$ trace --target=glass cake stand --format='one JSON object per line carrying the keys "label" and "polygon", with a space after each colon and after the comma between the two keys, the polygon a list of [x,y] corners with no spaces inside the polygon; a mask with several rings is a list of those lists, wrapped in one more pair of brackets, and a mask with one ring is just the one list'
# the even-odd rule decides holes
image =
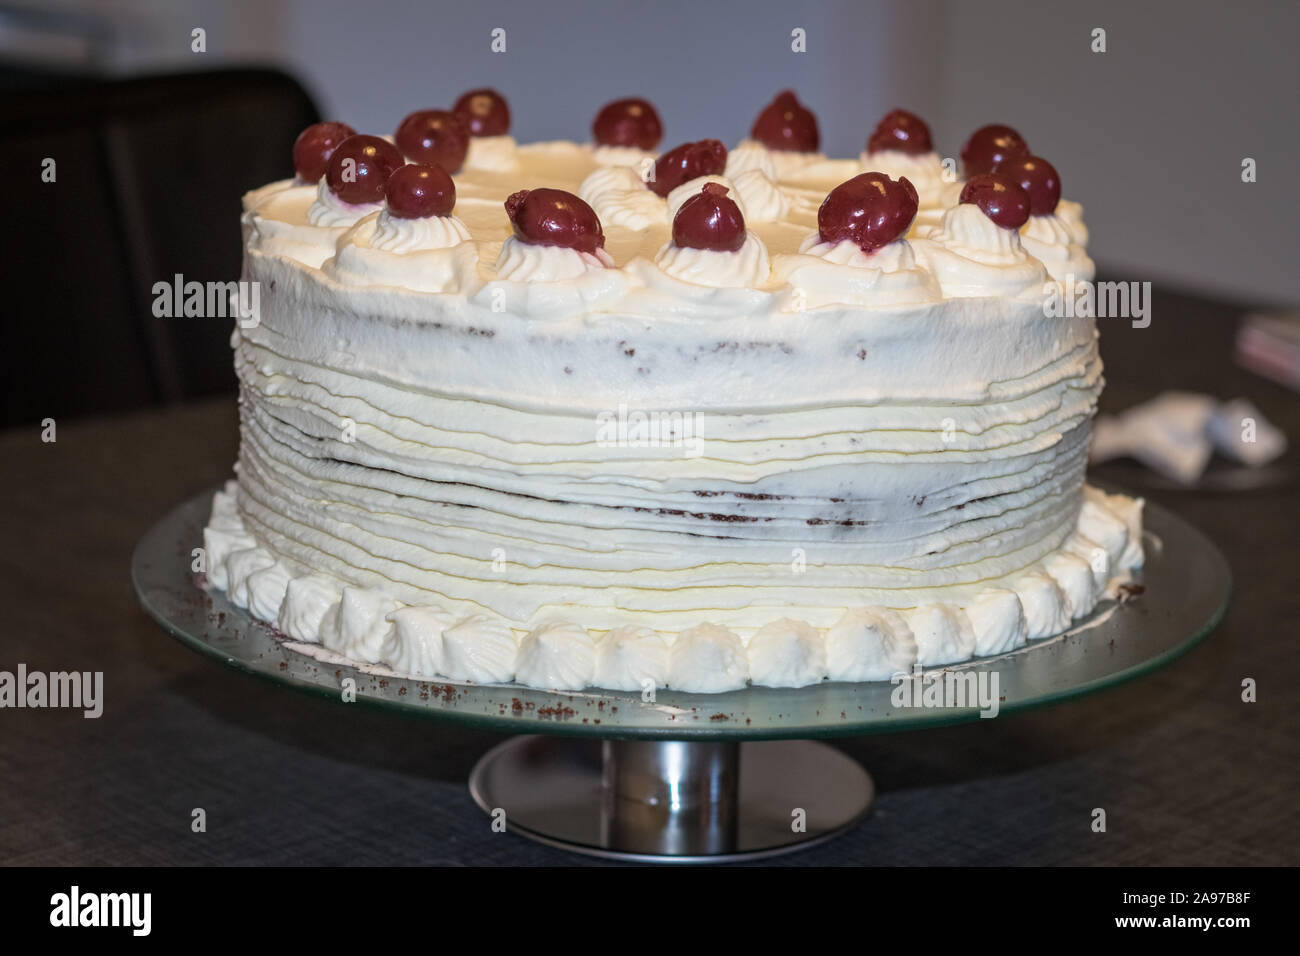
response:
{"label": "glass cake stand", "polygon": [[[826,683],[798,689],[756,688],[705,696],[663,690],[653,699],[618,691],[549,692],[512,684],[484,685],[404,678],[382,668],[351,665],[315,646],[295,644],[226,600],[224,593],[205,590],[191,569],[191,549],[200,546],[212,496],[210,491],[180,505],[144,534],[132,559],[133,583],[144,609],[171,635],[190,648],[244,672],[340,701],[349,678],[358,702],[517,736],[488,751],[470,775],[471,794],[483,809],[523,836],[582,853],[642,861],[691,862],[749,859],[800,849],[840,834],[867,814],[874,794],[871,778],[855,761],[816,739],[916,729],[981,719],[977,706],[933,706],[894,701],[895,683]],[[1146,674],[1170,662],[1210,633],[1224,615],[1231,588],[1230,568],[1216,547],[1191,525],[1150,502],[1145,511],[1147,560],[1137,593],[1121,604],[1108,600],[1064,634],[998,657],[928,671],[997,689],[999,715],[1064,701]]]}

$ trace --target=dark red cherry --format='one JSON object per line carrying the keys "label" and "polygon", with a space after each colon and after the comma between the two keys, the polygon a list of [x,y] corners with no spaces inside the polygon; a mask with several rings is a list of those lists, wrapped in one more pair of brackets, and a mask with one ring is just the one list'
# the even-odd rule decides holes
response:
{"label": "dark red cherry", "polygon": [[964,174],[966,178],[983,173],[991,172],[997,164],[1013,156],[1029,153],[1028,145],[1018,132],[1010,127],[996,124],[982,127],[970,136],[961,153]]}
{"label": "dark red cherry", "polygon": [[744,218],[737,204],[727,196],[728,188],[718,183],[708,182],[703,185],[701,192],[683,202],[674,218],[672,232],[673,241],[677,246],[716,251],[735,252],[744,245],[746,234]]}
{"label": "dark red cherry", "polygon": [[1029,219],[1031,203],[1030,196],[1017,182],[1006,176],[995,173],[985,173],[971,177],[966,183],[960,195],[960,203],[976,204],[992,222],[1003,228],[1017,230]]}
{"label": "dark red cherry", "polygon": [[599,220],[593,209],[577,196],[565,191],[551,188],[538,188],[516,192],[508,197],[504,205],[513,226],[515,235],[522,241],[533,244],[568,247],[580,252],[591,253],[604,246],[604,234]]}
{"label": "dark red cherry", "polygon": [[727,149],[719,140],[709,139],[691,143],[685,143],[661,155],[653,167],[653,177],[646,186],[661,197],[666,197],[671,191],[685,182],[702,176],[722,174],[726,167]]}
{"label": "dark red cherry", "polygon": [[820,141],[816,117],[809,109],[800,103],[792,91],[787,90],[779,93],[771,103],[760,112],[752,127],[751,137],[770,149],[784,151],[813,152],[818,149]]}
{"label": "dark red cherry", "polygon": [[407,160],[413,163],[438,165],[449,173],[458,172],[468,151],[469,133],[463,121],[451,111],[428,109],[411,113],[401,123],[395,133],[396,144]]}
{"label": "dark red cherry", "polygon": [[341,122],[321,122],[306,127],[295,140],[292,153],[295,170],[298,178],[304,182],[316,183],[325,173],[329,158],[340,143],[356,133],[351,127]]}
{"label": "dark red cherry", "polygon": [[919,117],[905,110],[895,109],[886,114],[878,124],[866,143],[868,154],[884,151],[896,151],[914,155],[928,153],[933,151],[930,131],[927,124]]}
{"label": "dark red cherry", "polygon": [[918,207],[918,192],[905,176],[896,181],[881,172],[866,172],[839,185],[828,194],[818,211],[819,237],[825,242],[836,242],[847,239],[853,241],[865,252],[870,253],[904,236],[916,215]]}
{"label": "dark red cherry", "polygon": [[1035,215],[1048,215],[1054,212],[1061,196],[1061,187],[1059,175],[1053,166],[1043,158],[1025,154],[1009,158],[998,164],[993,171],[1014,181],[1030,196],[1030,214]]}
{"label": "dark red cherry", "polygon": [[344,140],[334,151],[330,158],[326,173],[328,187],[343,202],[354,204],[376,203],[383,200],[386,183],[394,171],[403,165],[402,157],[397,147],[378,137],[359,133]]}
{"label": "dark red cherry", "polygon": [[655,108],[648,101],[638,98],[628,98],[614,101],[605,105],[597,114],[593,123],[593,135],[597,144],[606,146],[633,147],[643,150],[653,150],[662,139],[662,124]]}
{"label": "dark red cherry", "polygon": [[396,218],[413,219],[451,215],[455,205],[456,193],[452,177],[440,166],[432,165],[408,164],[397,169],[387,181],[385,192],[389,213]]}
{"label": "dark red cherry", "polygon": [[485,88],[466,92],[454,104],[452,111],[464,121],[471,136],[494,136],[507,134],[510,126],[510,110],[505,98],[494,90]]}

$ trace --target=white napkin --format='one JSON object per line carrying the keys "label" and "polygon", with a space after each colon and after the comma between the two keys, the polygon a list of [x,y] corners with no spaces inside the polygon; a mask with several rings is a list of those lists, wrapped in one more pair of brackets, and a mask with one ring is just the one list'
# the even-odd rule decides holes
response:
{"label": "white napkin", "polygon": [[1287,448],[1286,436],[1262,416],[1254,405],[1244,398],[1222,403],[1210,396],[1169,390],[1116,416],[1101,416],[1095,421],[1090,459],[1099,462],[1126,455],[1130,455],[1161,474],[1185,484],[1194,483],[1204,471],[1214,451],[1249,466],[1257,467],[1278,458]]}

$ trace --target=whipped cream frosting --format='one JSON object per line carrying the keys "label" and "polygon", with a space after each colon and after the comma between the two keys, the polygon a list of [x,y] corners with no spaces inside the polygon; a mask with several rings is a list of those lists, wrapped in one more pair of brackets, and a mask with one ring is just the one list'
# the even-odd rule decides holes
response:
{"label": "whipped cream frosting", "polygon": [[639,176],[643,176],[646,170],[657,158],[657,154],[634,147],[588,144],[594,164],[601,166],[619,166],[632,168]]}
{"label": "whipped cream frosting", "polygon": [[1044,265],[1024,250],[1018,231],[998,226],[973,203],[963,203],[947,209],[938,227],[929,231],[925,237],[914,240],[914,245],[921,260],[933,273],[944,295],[955,298],[959,297],[999,295],[1009,297],[1025,296],[1040,299],[1048,276]]}
{"label": "whipped cream frosting", "polygon": [[475,287],[478,280],[478,249],[464,223],[454,216],[407,219],[391,217],[386,209],[361,220],[337,239],[334,256],[321,264],[324,275],[346,284],[401,288],[426,293],[457,292]]}
{"label": "whipped cream frosting", "polygon": [[576,279],[594,271],[600,271],[612,265],[612,261],[601,249],[594,253],[585,253],[567,247],[540,245],[524,242],[512,236],[505,240],[496,267],[497,279],[519,282],[557,282]]}
{"label": "whipped cream frosting", "polygon": [[470,240],[470,234],[464,223],[454,216],[433,216],[421,218],[400,218],[392,216],[385,208],[374,220],[369,245],[376,250],[399,253],[448,248]]}
{"label": "whipped cream frosting", "polygon": [[[458,174],[455,218],[407,226],[375,210],[345,210],[346,225],[313,224],[319,189],[290,184],[245,198],[245,277],[262,282],[261,322],[232,336],[243,401],[238,482],[218,494],[204,538],[208,581],[297,641],[320,641],[357,660],[377,660],[403,673],[455,680],[720,692],[753,683],[792,686],[823,680],[882,680],[914,666],[1008,652],[1067,628],[1141,565],[1141,502],[1083,487],[1090,422],[1102,382],[1094,320],[1048,316],[1043,306],[1048,269],[1023,234],[996,229],[975,206],[956,206],[960,184],[944,183],[937,208],[924,202],[910,236],[871,254],[815,236],[822,177],[855,175],[861,161],[775,153],[750,142],[730,152],[725,179],[752,216],[745,246],[735,254],[671,248],[669,204],[644,188],[636,171],[587,145],[555,142],[518,146],[504,137]],[[511,191],[545,185],[589,192],[598,211],[633,195],[645,215],[602,215],[606,249],[595,255],[519,242],[501,206]],[[1085,234],[1075,203],[1056,210],[1071,249]],[[753,212],[775,192],[785,211]],[[643,440],[652,421],[659,444]]]}
{"label": "whipped cream frosting", "polygon": [[933,274],[919,267],[911,244],[906,240],[896,240],[868,254],[850,239],[824,243],[816,232],[805,238],[798,254],[778,256],[774,268],[778,282],[789,290],[783,302],[791,312],[831,306],[891,307],[942,302],[943,296]]}
{"label": "whipped cream frosting", "polygon": [[615,165],[598,168],[584,179],[577,190],[577,195],[592,206],[604,227],[619,226],[634,230],[642,230],[657,224],[663,224],[668,216],[665,200],[648,189],[638,170],[625,166]]}
{"label": "whipped cream frosting", "polygon": [[[822,628],[800,618],[780,617],[743,633],[707,620],[677,633],[661,633],[639,625],[620,625],[601,634],[567,618],[548,617],[524,632],[491,615],[476,613],[463,617],[439,605],[404,605],[382,589],[350,586],[320,574],[294,575],[267,550],[254,546],[224,553],[220,577],[210,565],[209,584],[220,578],[232,599],[261,577],[275,582],[267,589],[282,596],[278,608],[250,602],[250,610],[297,640],[315,642],[363,663],[383,663],[403,675],[484,683],[518,682],[543,689],[576,690],[591,686],[633,691],[665,687],[694,693],[718,693],[746,686],[801,687],[821,682],[887,680],[919,668],[948,665],[973,657],[1010,653],[1027,643],[1063,632],[1123,584],[1142,563],[1141,541],[1129,541],[1129,523],[1140,521],[1141,501],[1087,489],[1087,505],[1067,543],[1028,569],[995,582],[953,592],[954,599],[909,607],[851,606]],[[1076,552],[1083,528],[1101,532],[1116,556],[1117,573],[1098,589],[1093,565]],[[214,497],[208,533],[219,523],[231,534],[242,534],[237,485],[232,481]]]}
{"label": "whipped cream frosting", "polygon": [[656,264],[667,275],[683,281],[708,286],[737,288],[763,285],[767,283],[771,267],[765,245],[753,232],[749,232],[741,248],[733,252],[680,247],[671,242],[665,245],[655,257]]}
{"label": "whipped cream frosting", "polygon": [[307,220],[311,225],[319,227],[344,227],[352,225],[362,218],[385,207],[382,202],[375,203],[355,204],[345,202],[335,195],[328,185],[326,178],[322,177],[318,184],[314,200],[307,211]]}
{"label": "whipped cream frosting", "polygon": [[290,189],[296,189],[300,191],[300,195],[310,195],[314,200],[316,187],[315,183],[303,183],[296,179],[285,179],[272,182],[252,190],[242,196],[242,207],[245,214],[263,205],[272,198]]}
{"label": "whipped cream frosting", "polygon": [[1025,251],[1042,263],[1051,277],[1059,282],[1068,282],[1072,276],[1075,282],[1090,281],[1095,277],[1095,266],[1085,251],[1084,244],[1076,239],[1074,227],[1058,213],[1042,215],[1031,215],[1020,231],[1020,241]]}
{"label": "whipped cream frosting", "polygon": [[1074,242],[1086,247],[1089,240],[1089,232],[1083,220],[1083,209],[1081,204],[1065,199],[1060,199],[1053,214],[1060,218],[1069,229]]}
{"label": "whipped cream frosting", "polygon": [[310,268],[317,268],[332,255],[337,240],[347,229],[347,225],[322,226],[311,223],[310,212],[317,202],[318,186],[294,186],[257,197],[252,194],[245,195],[246,210],[241,221],[246,251],[281,256]]}
{"label": "whipped cream frosting", "polygon": [[742,173],[749,171],[757,171],[769,180],[775,181],[777,177],[776,165],[769,150],[761,144],[752,140],[745,140],[728,152],[724,173],[727,177],[733,179]]}
{"label": "whipped cream frosting", "polygon": [[828,678],[834,681],[856,682],[889,680],[899,674],[909,674],[917,660],[918,648],[914,635],[902,616],[892,609],[859,607],[846,610],[843,615],[826,633]]}
{"label": "whipped cream frosting", "polygon": [[592,683],[605,688],[634,691],[667,686],[669,665],[668,644],[662,636],[644,627],[622,626],[606,632],[597,645]]}
{"label": "whipped cream frosting", "polygon": [[465,170],[499,173],[513,173],[522,169],[517,144],[513,137],[506,135],[491,136],[471,137],[464,165]]}
{"label": "whipped cream frosting", "polygon": [[791,201],[776,184],[761,171],[755,168],[739,172],[734,179],[727,176],[709,175],[690,180],[673,189],[666,198],[666,219],[670,225],[683,204],[700,193],[704,185],[711,182],[724,186],[728,191],[728,197],[735,201],[747,223],[752,224],[782,220],[791,209]]}
{"label": "whipped cream frosting", "polygon": [[[825,154],[818,152],[788,151],[771,149],[754,140],[744,139],[728,155],[728,169],[730,173],[732,155],[741,154],[735,161],[737,169],[770,167],[769,178],[793,181],[819,181],[828,176],[833,177],[838,173],[829,171]],[[831,163],[839,164],[844,168],[856,168],[856,161],[831,160]],[[841,182],[855,174],[850,173],[835,181]]]}

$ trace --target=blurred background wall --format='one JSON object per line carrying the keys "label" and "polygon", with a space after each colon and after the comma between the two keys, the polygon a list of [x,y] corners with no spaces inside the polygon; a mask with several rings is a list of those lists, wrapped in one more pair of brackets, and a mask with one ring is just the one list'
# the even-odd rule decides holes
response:
{"label": "blurred background wall", "polygon": [[[664,115],[668,143],[712,135],[734,144],[773,92],[790,85],[818,112],[828,153],[858,153],[875,119],[895,105],[928,117],[943,155],[955,155],[969,132],[985,122],[1009,122],[1061,170],[1066,194],[1086,205],[1093,255],[1110,274],[1263,302],[1300,303],[1292,228],[1300,219],[1295,160],[1300,151],[1294,96],[1300,88],[1300,4],[1249,0],[1238,3],[1103,0],[1087,4],[954,0],[750,0],[746,2],[553,0],[531,4],[484,0],[228,0],[0,0],[0,57],[66,69],[129,73],[253,63],[279,64],[303,80],[326,114],[370,132],[389,132],[411,108],[448,104],[464,88],[498,86],[512,102],[518,139],[583,138],[598,105],[619,95],[646,95]],[[205,28],[207,53],[191,53],[191,29]],[[490,52],[490,31],[506,29],[506,53]],[[1240,181],[1245,156],[1257,160],[1258,182]],[[791,30],[806,30],[807,52],[791,52]],[[1094,28],[1106,30],[1106,53],[1092,52]]]}

